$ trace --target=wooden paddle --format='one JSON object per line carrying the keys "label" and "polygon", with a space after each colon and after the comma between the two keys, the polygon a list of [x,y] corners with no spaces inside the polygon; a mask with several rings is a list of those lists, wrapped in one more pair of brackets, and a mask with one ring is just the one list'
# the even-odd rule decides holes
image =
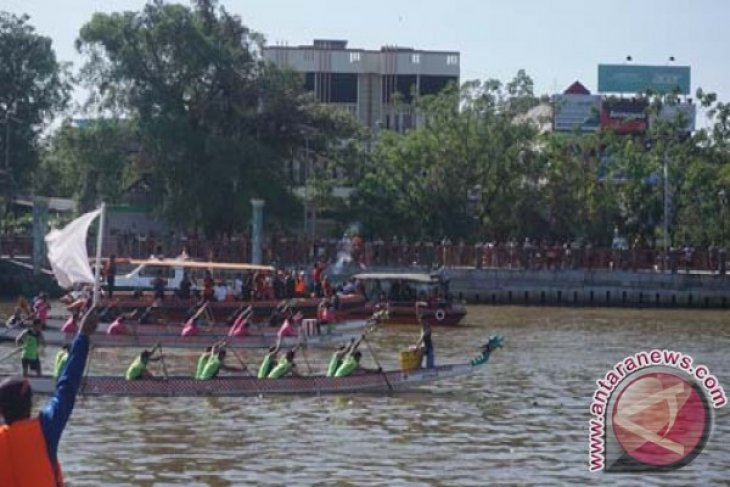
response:
{"label": "wooden paddle", "polygon": [[160,359],[162,367],[165,380],[169,380],[169,377],[162,348],[161,343],[158,342],[157,347],[159,351],[161,359]]}
{"label": "wooden paddle", "polygon": [[235,349],[231,347],[230,349],[233,354],[236,358],[243,368],[243,372],[247,373],[248,375],[252,375],[250,371],[240,355]]}
{"label": "wooden paddle", "polygon": [[379,362],[369,343],[363,334],[362,340],[365,344],[374,361],[378,367],[387,385],[389,390],[392,392],[393,388],[385,372]]}
{"label": "wooden paddle", "polygon": [[10,358],[18,353],[23,350],[23,346],[18,346],[20,347],[17,347],[13,350],[0,358],[0,362],[1,362],[9,358]]}

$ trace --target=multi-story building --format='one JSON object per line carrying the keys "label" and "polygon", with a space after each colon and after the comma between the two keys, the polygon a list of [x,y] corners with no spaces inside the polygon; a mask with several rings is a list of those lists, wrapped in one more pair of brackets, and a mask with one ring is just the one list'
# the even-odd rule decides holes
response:
{"label": "multi-story building", "polygon": [[374,132],[381,128],[404,131],[418,126],[419,120],[410,105],[414,94],[431,94],[439,92],[451,82],[458,84],[460,73],[460,54],[455,51],[427,51],[386,45],[379,50],[349,49],[345,40],[314,40],[313,45],[295,46],[268,46],[263,51],[264,59],[302,74],[306,88],[314,92],[320,102],[336,104],[349,111],[362,123]]}

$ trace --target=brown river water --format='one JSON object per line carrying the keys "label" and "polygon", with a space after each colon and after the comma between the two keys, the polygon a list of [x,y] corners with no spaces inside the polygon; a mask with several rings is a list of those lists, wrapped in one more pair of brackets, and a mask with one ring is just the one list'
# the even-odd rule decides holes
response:
{"label": "brown river water", "polygon": [[[392,395],[366,395],[227,398],[124,399],[80,397],[63,437],[59,453],[69,486],[131,485],[290,486],[328,485],[359,486],[616,485],[727,485],[730,468],[730,406],[715,411],[715,428],[703,453],[682,470],[666,473],[620,475],[588,472],[588,437],[589,407],[596,383],[616,362],[638,351],[662,348],[688,353],[704,364],[730,391],[729,313],[709,311],[586,309],[470,306],[465,326],[433,331],[438,364],[471,358],[489,334],[505,335],[505,347],[492,355],[490,363],[468,378],[436,383],[411,392]],[[396,367],[398,350],[417,339],[417,328],[395,326],[378,330],[371,341],[384,368]],[[90,360],[91,373],[123,373],[134,352],[119,350],[96,350]],[[171,373],[191,373],[196,356],[188,352],[169,352],[167,363]],[[329,352],[309,351],[307,360],[313,369],[321,370]],[[55,351],[51,346],[44,353],[44,364],[49,368]],[[19,363],[0,363],[0,371],[18,370]],[[260,353],[247,351],[247,362],[258,363]],[[299,356],[299,369],[307,371],[303,358]],[[8,344],[0,346],[0,354],[11,348]]]}

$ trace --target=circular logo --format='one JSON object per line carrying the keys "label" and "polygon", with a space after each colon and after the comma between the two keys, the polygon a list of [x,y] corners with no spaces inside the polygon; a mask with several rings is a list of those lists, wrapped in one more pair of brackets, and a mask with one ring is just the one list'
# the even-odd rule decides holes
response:
{"label": "circular logo", "polygon": [[642,375],[629,383],[621,392],[614,404],[612,415],[614,433],[618,442],[627,455],[642,464],[662,468],[673,468],[687,464],[702,451],[709,435],[711,420],[706,397],[694,383],[670,372],[655,372]]}

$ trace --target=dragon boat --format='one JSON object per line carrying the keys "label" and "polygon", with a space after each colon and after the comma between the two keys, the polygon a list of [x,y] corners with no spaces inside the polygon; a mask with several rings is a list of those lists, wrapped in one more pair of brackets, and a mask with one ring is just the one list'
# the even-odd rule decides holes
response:
{"label": "dragon boat", "polygon": [[[279,395],[283,394],[306,395],[393,392],[407,390],[420,385],[441,380],[459,378],[469,376],[488,362],[491,353],[502,346],[503,336],[492,336],[482,348],[480,354],[468,363],[437,366],[433,368],[419,368],[412,370],[396,370],[380,372],[372,372],[340,378],[333,378],[320,375],[271,379],[260,379],[250,376],[227,376],[209,380],[196,380],[190,377],[176,376],[130,381],[118,376],[90,376],[84,377],[79,394],[93,396],[155,397],[238,396]],[[55,383],[52,377],[29,377],[33,392],[51,395],[55,389]]]}

